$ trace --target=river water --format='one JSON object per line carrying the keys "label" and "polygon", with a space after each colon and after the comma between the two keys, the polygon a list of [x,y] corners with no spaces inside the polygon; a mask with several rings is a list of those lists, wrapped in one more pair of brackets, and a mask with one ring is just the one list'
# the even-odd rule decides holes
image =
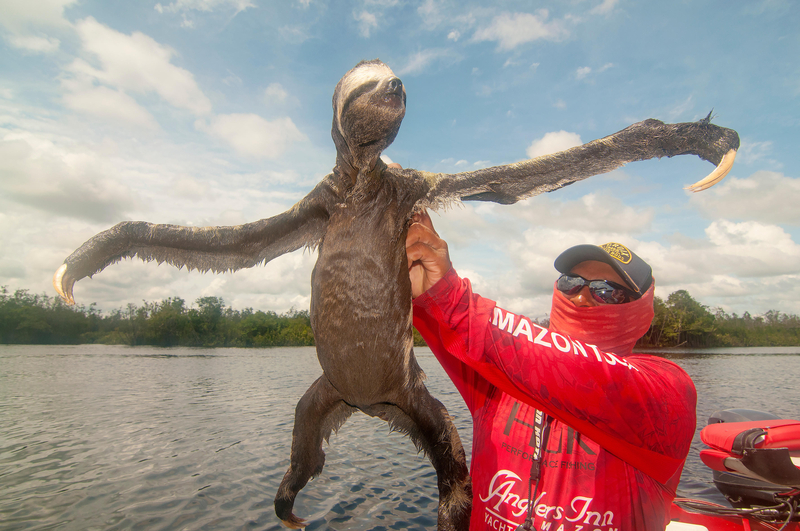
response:
{"label": "river water", "polygon": [[[295,404],[321,372],[313,348],[233,349],[160,348],[85,345],[77,346],[0,346],[0,530],[15,530],[285,530],[274,515],[272,500],[288,464]],[[310,520],[309,530],[435,529],[437,497],[435,472],[406,437],[390,432],[384,422],[355,413],[324,448],[327,455],[324,472],[300,491],[294,513]],[[676,361],[692,376],[698,391],[698,431],[715,410],[736,407],[767,411],[788,418],[800,418],[800,348],[771,348],[672,350],[658,353]],[[431,392],[447,406],[458,427],[468,454],[471,443],[470,416],[458,394],[428,349],[415,349]],[[702,444],[697,436],[681,480],[679,495],[725,503],[711,483],[711,474],[697,458]]]}

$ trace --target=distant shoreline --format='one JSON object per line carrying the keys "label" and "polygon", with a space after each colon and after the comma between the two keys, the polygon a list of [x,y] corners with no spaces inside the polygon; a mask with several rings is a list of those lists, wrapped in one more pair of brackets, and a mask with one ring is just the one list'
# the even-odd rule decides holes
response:
{"label": "distant shoreline", "polygon": [[[225,306],[223,299],[216,297],[204,297],[197,299],[191,308],[180,297],[171,297],[158,302],[145,302],[140,306],[132,304],[104,315],[92,305],[68,306],[58,298],[31,294],[28,290],[20,289],[11,294],[4,285],[0,290],[0,344],[63,345],[90,344],[117,344],[135,346],[240,347],[315,346],[308,310],[291,310],[283,314],[249,308],[238,310]],[[664,300],[656,296],[654,302],[655,315],[651,327],[635,348],[680,348],[800,346],[800,317],[772,310],[761,316],[728,314],[720,309],[711,309],[692,298],[688,292],[681,290],[673,293]],[[426,345],[420,335],[414,330],[414,346]],[[549,324],[546,319],[538,321],[543,327]]]}

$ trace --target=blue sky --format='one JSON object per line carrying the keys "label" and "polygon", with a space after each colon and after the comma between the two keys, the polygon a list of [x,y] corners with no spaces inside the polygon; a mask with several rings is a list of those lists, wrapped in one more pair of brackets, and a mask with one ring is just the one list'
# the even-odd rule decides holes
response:
{"label": "blue sky", "polygon": [[[403,126],[386,156],[406,167],[446,173],[512,162],[600,138],[648,117],[680,123],[701,119],[714,108],[715,123],[738,130],[743,143],[733,170],[720,185],[697,195],[682,190],[714,169],[707,162],[687,157],[642,162],[512,206],[469,204],[433,215],[438,232],[449,242],[454,265],[483,294],[520,313],[539,318],[549,311],[556,255],[571,244],[617,241],[629,246],[653,266],[660,297],[684,288],[703,304],[730,312],[760,314],[771,309],[800,315],[800,175],[797,168],[800,119],[800,10],[790,0],[636,2],[627,0],[515,1],[366,0],[353,2],[225,0],[126,1],[2,0],[0,7],[0,285],[53,294],[49,279],[65,257],[92,235],[124,219],[197,226],[238,224],[279,214],[300,199],[334,166],[335,152],[330,136],[332,91],[339,78],[360,60],[380,57],[405,83],[409,103]],[[177,295],[191,302],[201,296],[218,296],[234,307],[282,311],[307,308],[314,253],[299,251],[252,269],[223,275],[193,273],[129,260],[75,285],[76,301],[108,309]]]}

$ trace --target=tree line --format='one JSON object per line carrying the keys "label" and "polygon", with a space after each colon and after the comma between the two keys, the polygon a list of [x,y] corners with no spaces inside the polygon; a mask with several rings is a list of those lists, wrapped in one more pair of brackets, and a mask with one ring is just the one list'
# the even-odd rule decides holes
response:
{"label": "tree line", "polygon": [[[308,310],[291,310],[285,314],[251,309],[237,310],[226,306],[221,297],[200,297],[193,307],[187,307],[185,299],[173,297],[157,302],[143,302],[140,307],[132,303],[103,315],[94,305],[67,306],[60,298],[33,294],[22,288],[11,294],[4,285],[0,290],[0,344],[82,344],[89,343],[163,346],[236,347],[312,346],[314,342]],[[685,290],[679,290],[664,299],[656,297],[654,302],[655,316],[648,332],[636,345],[650,347],[791,346],[800,344],[800,317],[772,310],[761,316],[729,314],[718,308],[713,310],[697,301]],[[415,330],[415,346],[425,345],[423,339]]]}
{"label": "tree line", "polygon": [[683,346],[691,348],[714,347],[789,346],[800,345],[800,319],[797,315],[783,313],[776,310],[767,311],[763,316],[752,316],[748,311],[740,316],[735,313],[729,314],[720,308],[711,309],[697,301],[686,290],[679,290],[669,295],[666,300],[656,297],[654,301],[655,316],[648,332],[637,344],[641,346]]}
{"label": "tree line", "polygon": [[314,344],[308,311],[291,311],[280,315],[273,312],[256,311],[250,308],[239,311],[226,306],[220,297],[201,297],[195,301],[196,307],[187,307],[185,300],[178,297],[171,297],[158,302],[144,302],[139,306],[131,304],[102,315],[94,303],[87,307],[82,305],[68,306],[60,298],[32,294],[22,288],[10,294],[5,286],[0,291],[0,344],[83,344],[87,343],[164,346],[235,347],[309,346]]}

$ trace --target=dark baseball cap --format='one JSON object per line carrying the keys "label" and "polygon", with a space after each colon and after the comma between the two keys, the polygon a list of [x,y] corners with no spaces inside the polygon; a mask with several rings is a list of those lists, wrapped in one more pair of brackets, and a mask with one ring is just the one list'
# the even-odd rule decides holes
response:
{"label": "dark baseball cap", "polygon": [[648,290],[653,280],[651,267],[647,263],[625,246],[618,243],[610,242],[599,246],[587,244],[571,247],[558,256],[554,263],[555,269],[563,274],[569,273],[573,267],[582,262],[590,260],[609,264],[626,282],[628,286],[640,296]]}

